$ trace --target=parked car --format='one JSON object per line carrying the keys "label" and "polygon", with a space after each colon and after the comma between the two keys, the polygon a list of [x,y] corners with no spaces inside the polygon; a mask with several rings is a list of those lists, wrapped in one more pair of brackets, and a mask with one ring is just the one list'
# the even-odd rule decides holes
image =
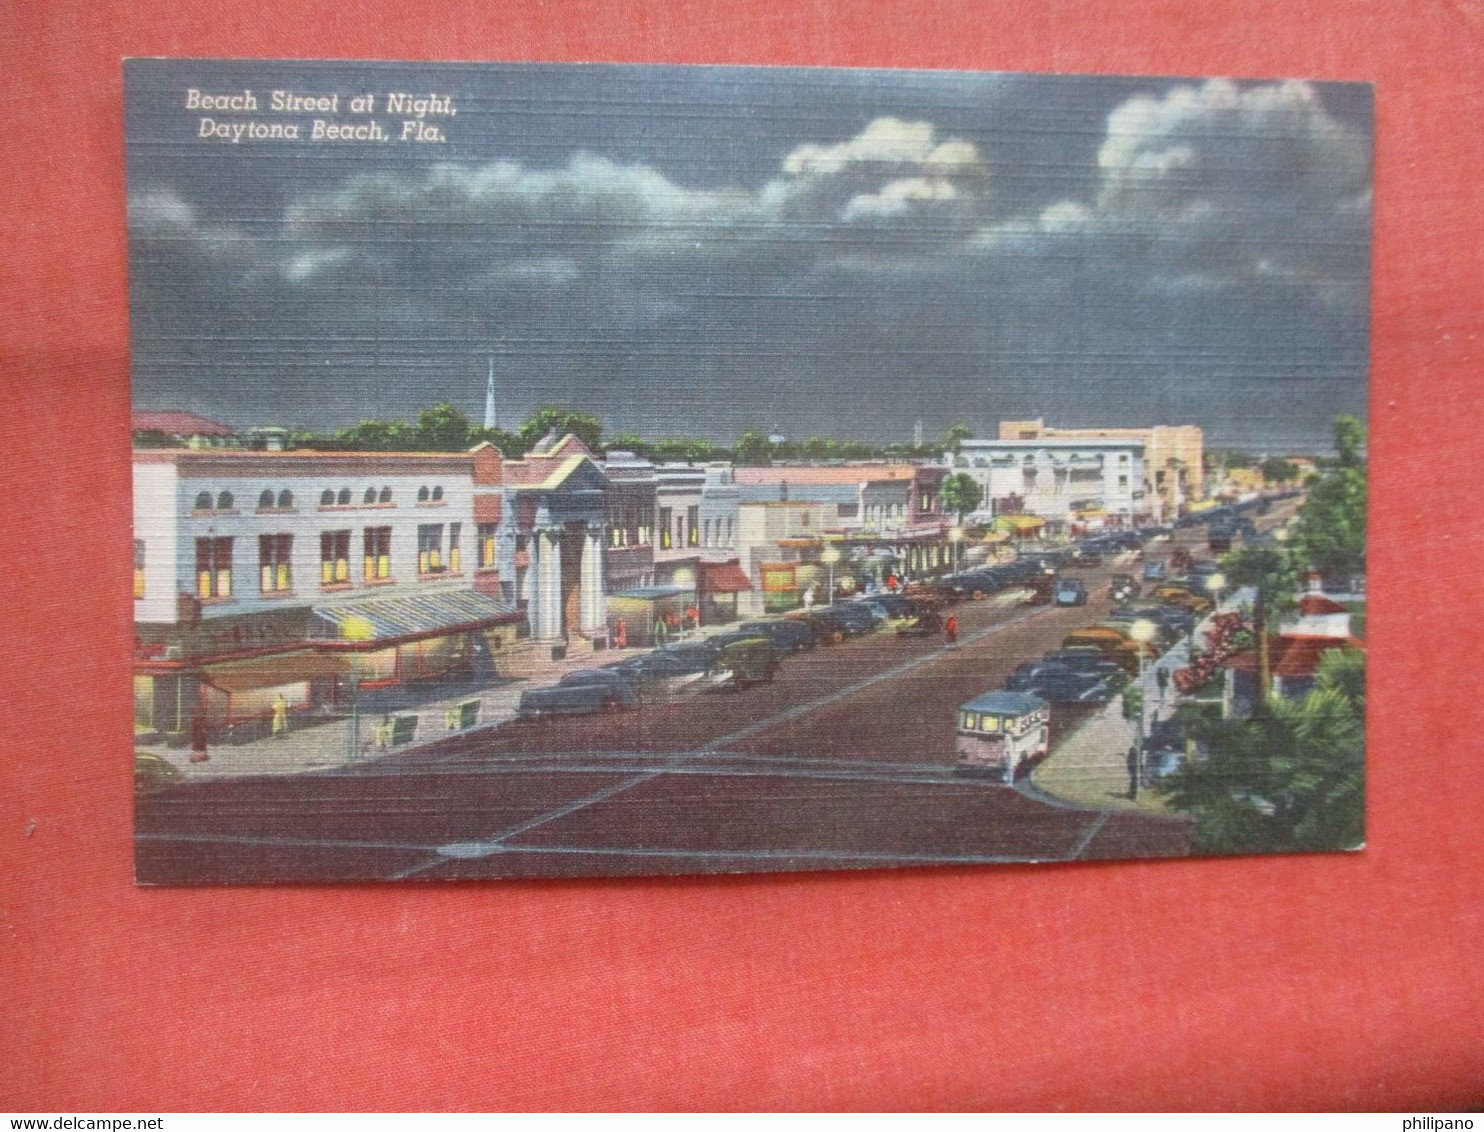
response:
{"label": "parked car", "polygon": [[527,720],[556,715],[588,714],[622,707],[621,696],[612,685],[600,682],[553,685],[555,686],[527,690],[521,694],[516,713],[520,719]]}
{"label": "parked car", "polygon": [[767,638],[778,652],[794,652],[812,650],[815,646],[814,633],[808,624],[800,620],[780,618],[776,620],[748,622],[741,625],[738,631]]}
{"label": "parked car", "polygon": [[581,669],[570,672],[561,677],[557,686],[602,685],[611,689],[618,701],[618,706],[627,707],[639,707],[640,699],[637,689],[629,676],[615,669],[607,668],[597,669]]}
{"label": "parked car", "polygon": [[1139,596],[1141,588],[1138,582],[1131,574],[1123,573],[1115,573],[1110,580],[1109,591],[1115,602],[1124,602]]}
{"label": "parked car", "polygon": [[181,772],[175,765],[161,755],[149,751],[135,750],[135,791],[139,794],[154,794],[169,788],[181,779]]}
{"label": "parked car", "polygon": [[880,593],[871,595],[869,601],[884,608],[892,621],[914,617],[916,612],[916,607],[913,600],[899,594]]}
{"label": "parked car", "polygon": [[776,651],[765,637],[739,637],[722,644],[719,656],[708,677],[713,687],[738,689],[773,680],[781,666]]}
{"label": "parked car", "polygon": [[936,636],[944,631],[944,619],[939,609],[931,604],[919,603],[915,616],[897,629],[897,635],[904,637],[915,637]]}
{"label": "parked car", "polygon": [[666,648],[628,659],[615,666],[617,670],[624,672],[649,695],[674,695],[697,690],[706,685],[708,676],[717,659],[717,653],[712,650],[687,646],[690,652]]}
{"label": "parked car", "polygon": [[1120,687],[1129,680],[1129,674],[1122,664],[1097,649],[1083,647],[1056,650],[1047,654],[1039,663],[1053,664],[1080,674],[1093,674]]}
{"label": "parked car", "polygon": [[1112,683],[1094,675],[1068,672],[1064,673],[1049,673],[1023,690],[1052,704],[1100,704],[1109,702],[1117,693],[1117,689]]}
{"label": "parked car", "polygon": [[847,636],[859,636],[871,631],[877,626],[877,619],[870,609],[860,603],[850,602],[830,605],[813,610],[813,616],[840,624]]}
{"label": "parked car", "polygon": [[1061,581],[1057,586],[1054,597],[1054,603],[1058,606],[1081,606],[1087,604],[1088,596],[1086,588],[1081,581],[1069,579]]}

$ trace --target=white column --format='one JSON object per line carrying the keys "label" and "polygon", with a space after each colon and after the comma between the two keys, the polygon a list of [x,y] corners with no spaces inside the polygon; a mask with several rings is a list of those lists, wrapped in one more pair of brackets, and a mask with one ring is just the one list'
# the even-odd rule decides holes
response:
{"label": "white column", "polygon": [[582,630],[588,634],[606,628],[606,598],[604,587],[603,554],[600,533],[589,528],[584,539],[581,567],[580,613]]}
{"label": "white column", "polygon": [[540,546],[540,556],[537,566],[536,622],[538,638],[544,640],[557,640],[563,636],[561,600],[561,549],[559,535],[549,531],[542,531],[537,535]]}

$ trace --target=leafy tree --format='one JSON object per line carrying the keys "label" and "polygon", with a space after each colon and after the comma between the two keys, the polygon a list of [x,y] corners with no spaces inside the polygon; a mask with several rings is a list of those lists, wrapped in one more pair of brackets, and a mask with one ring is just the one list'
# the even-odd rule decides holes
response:
{"label": "leafy tree", "polygon": [[957,455],[961,449],[963,441],[973,436],[973,429],[964,422],[952,422],[945,431],[945,444],[951,450],[953,454]]}
{"label": "leafy tree", "polygon": [[652,460],[656,459],[655,446],[633,433],[625,433],[610,438],[605,445],[607,451],[625,451],[632,452],[641,459]]}
{"label": "leafy tree", "polygon": [[1308,498],[1291,531],[1289,544],[1301,564],[1333,577],[1364,573],[1366,566],[1365,534],[1367,503],[1367,472],[1359,450],[1364,442],[1364,430],[1355,418],[1342,416],[1335,422],[1337,461],[1311,485]]}
{"label": "leafy tree", "polygon": [[165,431],[157,429],[142,429],[132,431],[132,446],[136,448],[158,449],[163,448],[184,448],[184,443]]}
{"label": "leafy tree", "polygon": [[520,426],[519,435],[527,452],[553,429],[559,437],[572,433],[591,451],[596,452],[602,449],[603,422],[594,415],[554,406],[546,406],[539,409]]}
{"label": "leafy tree", "polygon": [[1265,705],[1271,690],[1270,633],[1271,620],[1292,611],[1299,586],[1299,578],[1290,555],[1284,551],[1265,547],[1245,547],[1223,557],[1221,563],[1229,588],[1253,587],[1258,595],[1253,608],[1253,626],[1259,659],[1258,702]]}
{"label": "leafy tree", "polygon": [[467,451],[472,424],[468,417],[446,401],[424,411],[418,415],[416,430],[418,448],[425,451]]}
{"label": "leafy tree", "polygon": [[1300,473],[1297,466],[1280,457],[1269,457],[1261,463],[1260,470],[1266,483],[1280,485],[1296,480]]}
{"label": "leafy tree", "polygon": [[1220,853],[1316,851],[1357,848],[1364,840],[1364,654],[1334,651],[1321,660],[1314,690],[1300,701],[1278,700],[1263,716],[1206,723],[1196,735],[1207,746],[1208,756],[1190,760],[1158,785],[1173,807],[1194,817],[1194,842],[1203,852]]}
{"label": "leafy tree", "polygon": [[944,481],[940,491],[940,498],[945,508],[956,513],[960,524],[965,514],[974,511],[983,500],[983,490],[979,482],[967,473],[957,473]]}
{"label": "leafy tree", "polygon": [[421,447],[421,439],[416,430],[401,421],[375,420],[363,420],[357,424],[341,430],[334,435],[333,440],[339,448],[354,451],[395,451],[416,450]]}
{"label": "leafy tree", "polygon": [[525,446],[519,435],[499,428],[471,428],[467,441],[468,447],[472,448],[481,443],[488,442],[500,451],[505,458],[517,459],[525,453]]}
{"label": "leafy tree", "polygon": [[766,466],[772,462],[772,446],[765,436],[753,430],[749,430],[742,433],[737,442],[734,450],[736,463],[747,466]]}

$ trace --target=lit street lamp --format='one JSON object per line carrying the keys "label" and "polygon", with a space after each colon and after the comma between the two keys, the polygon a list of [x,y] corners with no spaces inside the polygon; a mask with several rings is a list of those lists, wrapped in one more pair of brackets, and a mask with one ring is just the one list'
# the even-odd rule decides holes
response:
{"label": "lit street lamp", "polygon": [[959,562],[960,546],[965,536],[965,532],[963,526],[955,526],[950,530],[949,535],[953,550],[953,573],[957,573],[959,568]]}
{"label": "lit street lamp", "polygon": [[1157,626],[1149,620],[1139,619],[1130,624],[1129,633],[1138,646],[1138,675],[1139,705],[1136,717],[1138,760],[1138,776],[1141,781],[1146,777],[1147,768],[1145,757],[1145,707],[1146,700],[1145,675],[1146,653],[1157,632]]}
{"label": "lit street lamp", "polygon": [[827,604],[832,605],[834,593],[834,573],[835,565],[841,560],[841,553],[837,546],[831,545],[826,545],[821,554],[821,561],[828,566],[828,597]]}

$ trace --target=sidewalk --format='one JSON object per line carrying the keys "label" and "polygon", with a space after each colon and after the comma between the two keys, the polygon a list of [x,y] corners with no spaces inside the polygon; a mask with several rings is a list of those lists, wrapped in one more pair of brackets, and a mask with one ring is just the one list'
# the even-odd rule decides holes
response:
{"label": "sidewalk", "polygon": [[[1141,787],[1137,801],[1128,797],[1127,751],[1138,740],[1135,721],[1123,719],[1121,696],[1108,703],[1065,739],[1031,774],[1032,786],[1060,801],[1110,811],[1170,812],[1163,797],[1148,787]],[[1159,668],[1167,668],[1171,674],[1188,663],[1189,643],[1184,639],[1148,665],[1141,683],[1144,693],[1145,736],[1156,719],[1169,719],[1180,699],[1171,685],[1161,701],[1156,675]],[[1195,636],[1198,642],[1209,628],[1215,612],[1227,612],[1252,599],[1249,591],[1239,590],[1223,601],[1219,608],[1196,625]]]}
{"label": "sidewalk", "polygon": [[[210,747],[207,762],[191,763],[189,749],[157,743],[136,744],[136,748],[158,754],[174,764],[185,780],[215,779],[267,775],[287,775],[320,771],[358,762],[396,755],[456,736],[491,729],[514,719],[522,692],[556,683],[566,672],[600,666],[650,651],[648,647],[622,650],[584,651],[561,660],[537,659],[535,652],[522,664],[526,675],[496,680],[482,686],[461,683],[458,694],[435,698],[395,712],[397,716],[416,715],[417,721],[414,739],[388,748],[375,745],[378,730],[383,713],[362,709],[356,721],[357,740],[352,741],[350,719],[342,717],[319,722],[294,720],[283,737],[219,743]],[[471,701],[478,701],[476,723],[466,728],[449,716]],[[679,640],[696,640],[733,627],[723,624],[692,631]]]}

